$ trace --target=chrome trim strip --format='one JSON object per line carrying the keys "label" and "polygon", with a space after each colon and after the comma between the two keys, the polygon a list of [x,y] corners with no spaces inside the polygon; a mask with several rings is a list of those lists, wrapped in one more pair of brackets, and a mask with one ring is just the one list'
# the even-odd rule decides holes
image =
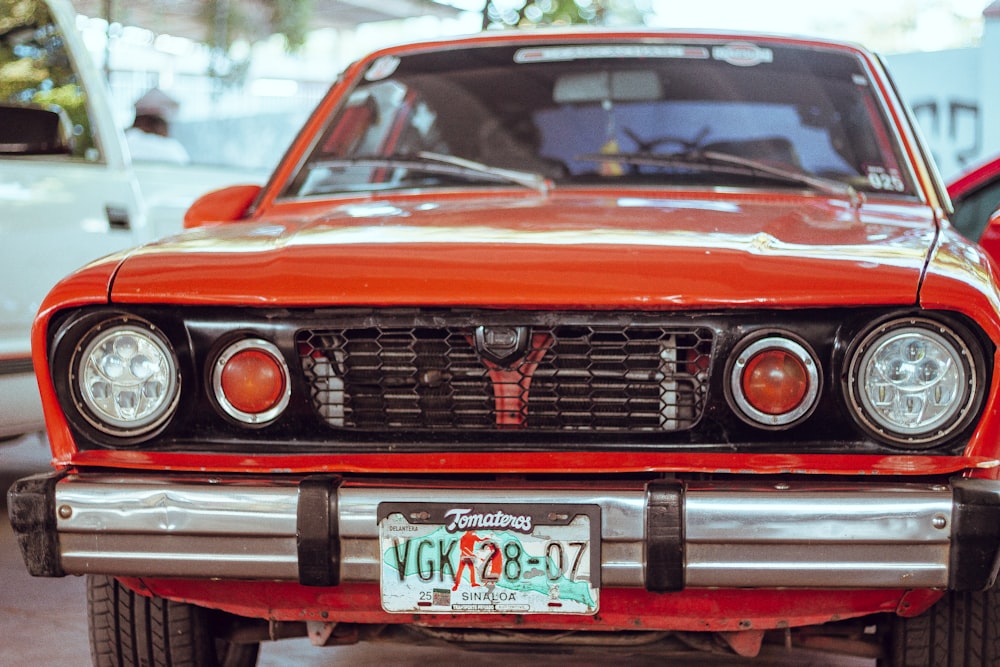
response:
{"label": "chrome trim strip", "polygon": [[809,488],[798,490],[782,485],[776,488],[747,492],[712,489],[687,492],[684,510],[687,558],[685,573],[687,586],[770,586],[777,580],[787,587],[932,587],[947,586],[952,513],[952,495],[942,487],[914,487],[866,492]]}
{"label": "chrome trim strip", "polygon": [[806,543],[884,543],[919,542],[945,543],[949,541],[952,506],[951,493],[924,487],[865,493],[859,491],[783,488],[758,491],[745,491],[717,489],[689,490],[686,496],[685,513],[687,543],[710,543],[714,542],[747,543],[801,542]]}
{"label": "chrome trim strip", "polygon": [[[950,488],[930,485],[778,485],[774,487],[699,485],[685,489],[685,585],[691,587],[940,587],[948,584],[953,499]],[[168,576],[282,580],[299,580],[296,550],[298,490],[294,482],[193,480],[154,476],[139,479],[105,475],[69,476],[56,485],[55,508],[63,568],[69,574],[104,573],[133,576]],[[645,487],[639,483],[590,488],[474,488],[394,485],[364,486],[346,480],[337,493],[341,581],[374,582],[379,581],[377,509],[379,502],[446,503],[592,503],[602,507],[602,583],[609,587],[645,587]]]}
{"label": "chrome trim strip", "polygon": [[269,486],[255,487],[232,484],[213,484],[141,483],[124,479],[103,479],[92,482],[71,478],[56,487],[56,507],[59,532],[111,532],[133,534],[240,536],[295,536],[297,488],[293,486],[277,487]]}
{"label": "chrome trim strip", "polygon": [[217,577],[294,580],[298,578],[296,539],[297,488],[293,486],[253,486],[219,483],[182,484],[164,478],[137,480],[102,476],[88,479],[72,478],[56,486],[56,518],[63,567],[70,574],[103,573],[127,576],[162,576]]}

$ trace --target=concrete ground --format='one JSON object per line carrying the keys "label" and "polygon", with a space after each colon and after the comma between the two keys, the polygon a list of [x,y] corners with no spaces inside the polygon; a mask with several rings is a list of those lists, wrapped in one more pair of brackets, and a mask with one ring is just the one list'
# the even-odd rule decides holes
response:
{"label": "concrete ground", "polygon": [[[28,436],[12,443],[0,444],[0,489],[3,493],[0,529],[0,667],[85,667],[91,664],[87,629],[84,579],[79,576],[54,579],[29,577],[25,569],[7,518],[6,490],[15,479],[48,469],[48,449],[42,436]],[[874,667],[874,660],[838,657],[804,650],[787,651],[768,646],[757,661],[701,655],[671,658],[645,657],[623,659],[620,655],[588,654],[584,655],[550,654],[541,655],[536,652],[469,652],[451,648],[410,647],[396,644],[368,644],[331,648],[315,648],[304,638],[264,644],[259,661],[260,667],[331,667],[335,665],[349,665],[353,667],[419,667],[471,663],[479,667],[530,667],[537,664],[545,667],[623,664],[638,667],[669,664],[673,667],[746,667],[750,665],[770,667]]]}

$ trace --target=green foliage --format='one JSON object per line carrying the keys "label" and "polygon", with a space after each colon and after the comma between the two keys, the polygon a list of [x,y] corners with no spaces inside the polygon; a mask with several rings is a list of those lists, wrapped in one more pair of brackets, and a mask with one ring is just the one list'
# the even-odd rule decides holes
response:
{"label": "green foliage", "polygon": [[82,157],[94,144],[89,122],[85,95],[65,48],[63,37],[54,24],[44,4],[35,0],[0,0],[0,101],[17,104],[35,104],[60,107],[68,115],[74,126],[77,137],[74,154]]}
{"label": "green foliage", "polygon": [[68,84],[63,86],[39,92],[34,95],[33,102],[47,106],[57,106],[64,110],[77,130],[73,150],[74,155],[81,157],[85,155],[89,149],[94,148],[93,138],[90,129],[89,116],[83,91],[78,85]]}
{"label": "green foliage", "polygon": [[508,0],[490,0],[484,10],[484,27],[494,28],[501,27],[523,27],[543,25],[591,24],[596,25],[619,24],[641,24],[645,16],[651,12],[649,0],[523,0],[519,2]]}
{"label": "green foliage", "polygon": [[283,35],[290,49],[295,50],[303,45],[310,26],[313,9],[313,0],[272,0],[273,7],[272,20],[274,31]]}
{"label": "green foliage", "polygon": [[213,38],[208,41],[227,50],[236,39],[244,39],[251,42],[276,34],[283,35],[290,50],[295,50],[303,45],[311,22],[315,0],[211,0],[203,4],[201,17]]}

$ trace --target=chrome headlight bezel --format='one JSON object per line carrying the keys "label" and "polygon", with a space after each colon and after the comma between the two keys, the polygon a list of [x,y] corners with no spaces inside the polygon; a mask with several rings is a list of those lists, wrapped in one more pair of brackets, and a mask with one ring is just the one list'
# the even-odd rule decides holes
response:
{"label": "chrome headlight bezel", "polygon": [[[813,414],[820,402],[823,379],[822,368],[814,351],[804,340],[787,331],[769,331],[749,337],[738,345],[727,366],[726,374],[727,378],[726,395],[732,409],[745,422],[755,427],[770,430],[784,430],[800,424]],[[779,412],[767,412],[757,408],[746,394],[743,384],[748,367],[755,357],[772,352],[781,352],[797,363],[803,375],[805,390],[797,404]]]}
{"label": "chrome headlight bezel", "polygon": [[[268,425],[278,419],[289,405],[291,394],[291,372],[279,348],[269,341],[255,337],[238,339],[227,346],[219,353],[211,367],[211,385],[212,395],[220,410],[231,419],[244,426],[262,427]],[[255,412],[240,409],[230,399],[225,390],[224,375],[228,364],[234,357],[247,352],[263,354],[272,362],[277,374],[280,378],[280,390],[268,408]]]}
{"label": "chrome headlight bezel", "polygon": [[960,323],[921,317],[900,317],[883,322],[863,333],[847,355],[844,377],[844,391],[850,411],[856,422],[868,433],[886,444],[911,449],[929,449],[948,442],[962,432],[977,415],[982,404],[987,375],[972,334]]}
{"label": "chrome headlight bezel", "polygon": [[148,437],[160,430],[175,413],[180,399],[181,378],[177,356],[169,339],[158,327],[146,320],[136,317],[122,315],[99,320],[90,325],[74,346],[66,372],[75,411],[88,425],[104,435],[125,440]]}

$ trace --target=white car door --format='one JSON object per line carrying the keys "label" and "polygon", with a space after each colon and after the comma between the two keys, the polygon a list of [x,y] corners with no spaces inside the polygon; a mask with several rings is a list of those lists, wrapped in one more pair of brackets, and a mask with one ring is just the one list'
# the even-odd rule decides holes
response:
{"label": "white car door", "polygon": [[[43,297],[59,279],[94,259],[148,240],[150,236],[136,181],[124,149],[121,131],[114,124],[104,83],[93,66],[74,26],[75,15],[68,4],[38,0],[0,0],[0,439],[44,428],[30,357],[29,329]],[[58,114],[63,145],[52,146],[33,135],[46,111]]]}

